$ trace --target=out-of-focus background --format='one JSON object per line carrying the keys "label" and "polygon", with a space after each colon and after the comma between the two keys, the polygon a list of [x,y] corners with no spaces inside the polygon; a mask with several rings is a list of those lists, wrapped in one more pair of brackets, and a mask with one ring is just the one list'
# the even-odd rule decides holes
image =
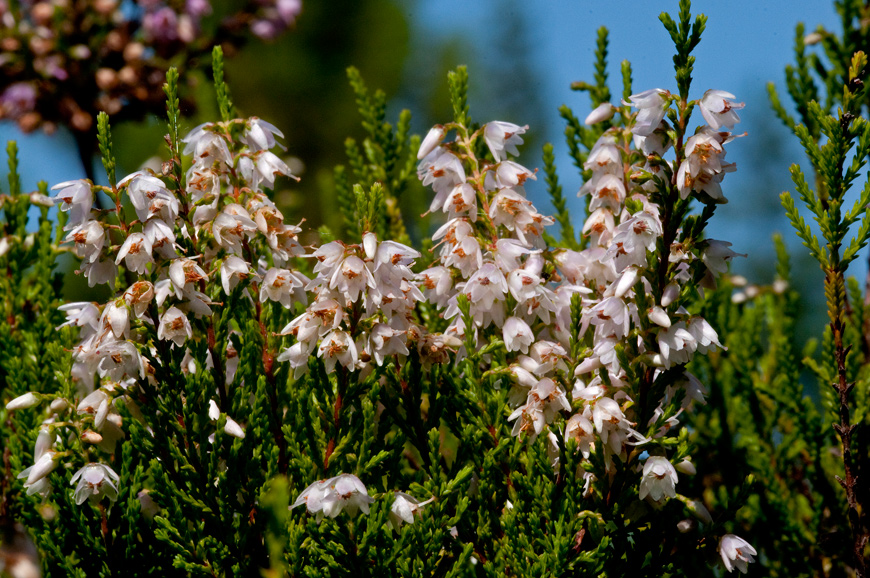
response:
{"label": "out-of-focus background", "polygon": [[[596,3],[564,1],[530,3],[513,0],[466,1],[312,0],[305,2],[294,31],[269,44],[253,43],[227,61],[227,76],[239,114],[260,116],[283,129],[287,149],[303,179],[276,192],[284,213],[306,219],[308,225],[333,224],[337,215],[331,190],[332,166],[345,161],[344,138],[362,136],[353,96],[345,75],[346,66],[358,66],[370,89],[382,88],[390,97],[390,118],[395,119],[401,107],[413,111],[415,131],[423,134],[433,124],[451,119],[445,73],[460,63],[469,66],[472,116],[476,121],[501,120],[531,125],[520,161],[531,168],[541,167],[541,147],[546,141],[555,144],[561,180],[579,226],[583,220],[581,201],[573,195],[582,183],[567,154],[557,107],[567,103],[582,120],[590,110],[587,95],[569,90],[570,82],[593,79],[592,63],[597,29],[603,25],[610,29],[610,75],[615,95],[620,93],[619,65],[625,58],[633,64],[634,93],[650,88],[674,89],[671,42],[657,17],[662,10],[676,12],[677,1]],[[734,242],[733,249],[749,256],[734,262],[733,270],[758,283],[772,281],[773,232],[783,232],[792,254],[796,283],[809,283],[817,290],[801,292],[821,296],[821,276],[789,228],[777,195],[791,186],[787,167],[803,158],[795,137],[773,116],[764,85],[771,80],[784,92],[784,67],[793,60],[795,25],[802,20],[810,31],[820,24],[831,30],[839,30],[832,3],[815,0],[741,0],[728,3],[695,0],[692,11],[708,15],[708,26],[696,54],[693,96],[700,97],[707,88],[727,90],[746,103],[738,130],[749,134],[729,145],[728,159],[737,163],[738,171],[727,176],[722,187],[730,201],[716,214],[709,235]],[[33,189],[39,179],[51,184],[85,176],[72,137],[67,133],[21,135],[11,122],[0,123],[0,138],[19,140],[24,188]],[[115,147],[122,174],[138,169],[147,159],[162,154],[163,120],[114,127]],[[219,116],[204,77],[197,117],[187,120],[188,128]],[[526,188],[542,213],[551,209],[542,178]],[[805,324],[819,326],[824,314],[810,302],[805,303]],[[867,270],[863,260],[852,273],[862,280]]]}

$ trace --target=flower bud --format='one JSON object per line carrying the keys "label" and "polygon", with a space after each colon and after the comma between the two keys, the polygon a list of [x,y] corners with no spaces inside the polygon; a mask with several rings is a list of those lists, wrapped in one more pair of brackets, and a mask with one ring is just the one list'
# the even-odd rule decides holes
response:
{"label": "flower bud", "polygon": [[65,399],[61,398],[56,398],[51,402],[50,407],[51,411],[55,413],[59,413],[65,410],[69,405]]}
{"label": "flower bud", "polygon": [[689,500],[686,504],[688,508],[695,516],[699,520],[710,525],[713,521],[712,516],[702,502],[694,500]]}
{"label": "flower bud", "polygon": [[609,103],[603,103],[597,107],[588,115],[584,121],[585,125],[593,125],[608,120],[612,118],[616,109]]}
{"label": "flower bud", "polygon": [[30,486],[43,479],[57,467],[57,462],[54,458],[55,451],[48,451],[39,458],[29,471],[25,484],[26,486]]}
{"label": "flower bud", "polygon": [[440,125],[435,125],[427,134],[422,143],[417,155],[417,159],[421,160],[434,150],[441,142],[446,134],[445,126]]}
{"label": "flower bud", "polygon": [[238,423],[231,418],[227,417],[226,423],[224,427],[224,430],[227,434],[240,439],[244,439],[245,435],[244,431]]}
{"label": "flower bud", "polygon": [[40,396],[31,392],[29,392],[16,398],[11,401],[6,405],[6,409],[11,411],[20,409],[24,409],[32,407],[40,403]]}
{"label": "flower bud", "polygon": [[648,311],[648,315],[649,319],[658,325],[666,329],[671,326],[671,322],[669,317],[665,311],[661,307],[655,306]]}
{"label": "flower bud", "polygon": [[83,442],[91,444],[99,444],[103,439],[102,435],[92,430],[89,429],[82,433],[81,438]]}
{"label": "flower bud", "polygon": [[697,525],[694,521],[690,519],[684,519],[677,524],[677,528],[678,532],[683,533],[687,533],[693,529]]}
{"label": "flower bud", "polygon": [[687,459],[684,459],[679,463],[675,465],[676,470],[682,473],[689,475],[693,475],[697,474],[695,466]]}
{"label": "flower bud", "polygon": [[377,250],[377,239],[374,233],[368,232],[363,237],[363,245],[366,256],[368,259],[372,260],[375,258]]}
{"label": "flower bud", "polygon": [[664,289],[661,300],[661,307],[667,307],[675,301],[679,297],[680,289],[676,282],[672,282]]}

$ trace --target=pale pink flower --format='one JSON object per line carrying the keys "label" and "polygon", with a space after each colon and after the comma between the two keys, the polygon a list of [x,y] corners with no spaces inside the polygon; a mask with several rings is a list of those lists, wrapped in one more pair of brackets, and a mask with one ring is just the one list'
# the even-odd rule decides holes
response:
{"label": "pale pink flower", "polygon": [[156,177],[142,173],[133,173],[118,183],[120,187],[126,184],[126,191],[140,221],[145,222],[150,218],[156,216],[164,221],[174,223],[179,211],[179,204],[177,199],[166,187],[162,180]]}
{"label": "pale pink flower", "polygon": [[230,204],[225,207],[215,219],[212,229],[215,239],[221,246],[238,254],[242,254],[242,240],[251,237],[252,233],[257,230],[257,225],[243,207],[237,204]]}
{"label": "pale pink flower", "polygon": [[372,328],[369,336],[370,352],[375,359],[378,366],[382,366],[385,358],[394,355],[408,355],[409,352],[405,344],[405,337],[406,331],[400,331],[392,328],[388,325],[383,323],[376,323]]}
{"label": "pale pink flower", "polygon": [[718,549],[723,562],[728,572],[732,572],[736,568],[742,573],[747,573],[748,569],[748,564],[755,561],[753,557],[757,555],[757,551],[747,542],[738,536],[731,534],[726,534],[721,538]]}
{"label": "pale pink flower", "polygon": [[142,233],[130,233],[121,247],[115,260],[115,265],[119,264],[123,259],[125,262],[125,267],[129,270],[139,274],[144,274],[147,270],[147,265],[153,262],[152,255],[152,245],[147,236]]}
{"label": "pale pink flower", "polygon": [[420,283],[421,287],[426,298],[429,302],[440,308],[445,307],[452,294],[451,290],[453,285],[451,274],[448,268],[441,266],[434,266],[418,274],[416,278]]}
{"label": "pale pink flower", "polygon": [[725,91],[711,89],[706,91],[699,104],[703,117],[713,130],[717,130],[723,127],[733,130],[734,125],[741,120],[735,111],[744,108],[745,104],[734,102],[735,96]]}
{"label": "pale pink flower", "polygon": [[[423,186],[431,186],[436,193],[447,194],[453,187],[466,181],[466,175],[462,163],[458,157],[442,148],[434,150],[422,160],[418,166],[418,176],[422,181]],[[443,197],[437,203],[443,206]]]}
{"label": "pale pink flower", "polygon": [[152,250],[165,259],[174,259],[178,256],[175,250],[175,244],[176,238],[174,230],[162,220],[158,218],[151,218],[145,224],[142,231],[150,244],[151,244]]}
{"label": "pale pink flower", "polygon": [[277,268],[271,268],[266,274],[260,287],[260,294],[259,298],[262,303],[267,299],[278,302],[286,308],[292,308],[294,302],[300,302],[305,303],[307,298],[304,290],[304,286],[308,280],[303,275],[285,269]]}
{"label": "pale pink flower", "polygon": [[71,484],[78,482],[74,494],[74,498],[77,505],[81,505],[84,501],[89,499],[93,502],[97,502],[106,496],[112,503],[117,499],[119,476],[107,465],[96,463],[89,463],[78,470],[71,480]]}
{"label": "pale pink flower", "polygon": [[657,340],[659,347],[662,365],[667,369],[672,365],[676,365],[686,363],[690,360],[697,346],[697,343],[694,336],[688,332],[684,322],[681,321],[671,325],[668,329],[660,331],[657,336]]}
{"label": "pale pink flower", "polygon": [[317,515],[318,522],[324,517],[335,518],[344,510],[353,518],[360,510],[367,514],[370,506],[374,501],[368,494],[364,485],[356,476],[349,474],[341,474],[336,477],[315,482],[302,491],[290,509],[306,504],[308,512]]}
{"label": "pale pink flower", "polygon": [[501,161],[495,168],[497,184],[499,188],[504,187],[522,187],[527,179],[536,180],[535,173],[528,169],[512,161]]}
{"label": "pale pink flower", "polygon": [[241,138],[242,142],[247,145],[249,149],[256,151],[261,150],[267,150],[272,148],[278,144],[274,135],[284,138],[284,134],[276,127],[270,123],[257,117],[252,117],[246,121],[246,129]]}
{"label": "pale pink flower", "polygon": [[516,156],[519,154],[517,146],[523,144],[523,140],[519,135],[524,134],[528,129],[528,125],[522,127],[511,123],[499,121],[492,121],[484,126],[484,138],[486,143],[496,162],[503,161],[507,159],[506,152]]}
{"label": "pale pink flower", "polygon": [[360,293],[368,287],[375,289],[376,285],[371,273],[364,261],[355,255],[350,255],[343,260],[340,266],[336,268],[329,282],[329,288],[341,292],[349,302],[358,302]]}
{"label": "pale pink flower", "polygon": [[676,471],[671,463],[666,457],[658,456],[651,456],[645,461],[640,487],[639,498],[642,500],[649,496],[653,501],[658,502],[664,497],[674,498],[676,495],[675,488],[678,478]]}
{"label": "pale pink flower", "polygon": [[117,267],[113,261],[109,259],[101,259],[92,263],[84,263],[81,269],[82,273],[87,276],[89,288],[99,284],[105,284],[114,283],[117,273]]}
{"label": "pale pink flower", "polygon": [[182,311],[175,307],[171,307],[162,315],[158,329],[158,338],[173,341],[176,346],[182,346],[186,340],[193,337],[192,327],[187,317]]}
{"label": "pale pink flower", "polygon": [[632,106],[637,108],[638,112],[632,129],[632,133],[644,136],[651,134],[659,125],[664,118],[670,103],[670,99],[671,95],[668,91],[656,88],[633,95],[629,97]]}
{"label": "pale pink flower", "polygon": [[51,190],[59,191],[53,199],[55,203],[61,203],[60,211],[69,212],[69,222],[64,229],[71,229],[83,224],[88,220],[93,203],[93,193],[89,181],[83,180],[66,181],[53,186]]}
{"label": "pale pink flower", "polygon": [[509,317],[505,322],[503,328],[503,338],[508,352],[519,351],[527,354],[529,346],[534,340],[534,335],[528,324],[523,320],[516,317]]}
{"label": "pale pink flower", "polygon": [[101,223],[95,220],[90,220],[72,229],[65,239],[65,241],[71,241],[75,243],[75,253],[86,263],[94,263],[101,255],[102,249],[106,240],[106,236]]}
{"label": "pale pink flower", "polygon": [[582,186],[577,196],[591,195],[589,209],[593,211],[600,208],[607,208],[612,212],[618,212],[621,208],[626,196],[626,190],[623,176],[607,173],[603,173],[599,175],[595,175]]}
{"label": "pale pink flower", "polygon": [[102,327],[111,331],[115,338],[119,339],[127,337],[130,331],[129,314],[126,303],[123,299],[108,302],[102,311],[101,322]]}
{"label": "pale pink flower", "polygon": [[349,370],[353,371],[358,359],[358,355],[356,346],[351,336],[344,331],[338,330],[334,330],[324,338],[318,350],[318,356],[322,358],[326,369],[327,373],[333,373],[336,361]]}
{"label": "pale pink flower", "polygon": [[221,284],[225,294],[229,296],[240,281],[244,280],[252,275],[248,263],[238,256],[232,255],[222,261],[220,270]]}
{"label": "pale pink flower", "polygon": [[100,310],[94,303],[88,302],[71,302],[59,306],[58,310],[62,311],[66,316],[66,321],[55,329],[57,330],[66,326],[77,326],[82,328],[80,333],[81,337],[85,337],[91,334],[100,328]]}
{"label": "pale pink flower", "polygon": [[391,528],[397,530],[401,527],[402,523],[412,524],[415,518],[421,511],[423,506],[435,500],[434,496],[428,500],[421,502],[409,495],[402,492],[396,492],[394,501],[391,507],[388,524]]}
{"label": "pale pink flower", "polygon": [[477,218],[477,197],[474,189],[469,183],[461,183],[453,188],[445,200],[442,210],[448,214],[449,218],[464,217],[468,217],[473,223]]}
{"label": "pale pink flower", "polygon": [[182,140],[186,145],[183,151],[183,155],[192,155],[195,165],[199,167],[210,167],[216,160],[227,166],[232,166],[232,155],[229,150],[226,140],[215,131],[215,123],[204,123],[194,128]]}
{"label": "pale pink flower", "polygon": [[243,176],[251,185],[252,189],[259,189],[260,185],[264,185],[268,188],[273,188],[277,176],[281,175],[298,179],[293,175],[291,170],[287,163],[282,160],[273,153],[269,151],[260,151],[249,156],[243,156],[239,161],[239,169]]}

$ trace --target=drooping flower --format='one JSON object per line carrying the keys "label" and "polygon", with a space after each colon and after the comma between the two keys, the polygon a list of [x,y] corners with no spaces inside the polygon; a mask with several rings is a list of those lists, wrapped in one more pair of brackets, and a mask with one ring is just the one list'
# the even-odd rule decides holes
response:
{"label": "drooping flower", "polygon": [[742,573],[747,573],[748,569],[748,564],[755,561],[753,556],[757,555],[757,551],[747,542],[741,538],[733,534],[726,534],[720,539],[719,548],[719,552],[726,569],[730,573],[736,568]]}
{"label": "drooping flower", "polygon": [[648,495],[653,501],[658,502],[665,496],[672,498],[676,496],[675,485],[678,480],[676,471],[671,463],[666,457],[658,456],[651,456],[646,461],[643,468],[643,474],[640,485],[639,499],[644,500]]}
{"label": "drooping flower", "polygon": [[152,262],[152,245],[147,236],[142,233],[131,233],[127,238],[121,247],[115,260],[115,265],[119,264],[123,259],[125,262],[125,267],[129,270],[143,275],[146,271],[146,266]]}
{"label": "drooping flower", "polygon": [[161,318],[158,330],[158,338],[173,341],[175,345],[179,347],[183,345],[186,340],[193,337],[192,328],[189,321],[184,313],[176,307],[172,306],[166,311]]}
{"label": "drooping flower", "polygon": [[659,125],[665,116],[670,103],[670,93],[664,89],[651,89],[628,97],[632,106],[638,108],[638,112],[632,129],[632,133],[643,136],[647,136],[653,132]]}
{"label": "drooping flower", "polygon": [[415,515],[419,514],[423,506],[434,500],[434,497],[422,502],[409,495],[402,492],[396,492],[389,516],[388,525],[393,529],[398,530],[403,523],[413,524]]}
{"label": "drooping flower", "polygon": [[241,139],[251,150],[267,150],[275,147],[277,143],[275,135],[284,138],[284,134],[276,127],[270,123],[257,117],[251,117],[246,124],[246,129]]}
{"label": "drooping flower", "polygon": [[356,346],[351,335],[344,331],[338,330],[334,330],[325,337],[322,342],[318,351],[318,355],[323,359],[325,364],[327,373],[331,373],[334,369],[336,361],[346,368],[352,371],[358,359],[358,354]]}
{"label": "drooping flower", "polygon": [[369,505],[375,501],[369,496],[363,483],[355,476],[351,474],[341,474],[332,478],[315,482],[302,491],[290,509],[305,505],[309,513],[316,515],[319,522],[324,517],[336,518],[343,510],[353,517],[361,510],[368,515]]}
{"label": "drooping flower", "polygon": [[60,211],[69,212],[69,222],[65,228],[71,229],[85,223],[88,219],[93,203],[93,194],[90,183],[85,180],[65,181],[54,186],[50,189],[59,191],[54,198],[54,201],[61,204]]}
{"label": "drooping flower", "polygon": [[512,123],[497,121],[488,122],[484,129],[484,138],[486,143],[496,162],[507,160],[506,152],[515,156],[519,154],[517,146],[523,144],[523,139],[518,136],[528,131],[528,125],[522,127]]}
{"label": "drooping flower", "polygon": [[222,288],[224,289],[225,294],[229,296],[240,281],[248,278],[251,274],[247,262],[237,256],[233,255],[223,261],[220,271]]}
{"label": "drooping flower", "polygon": [[117,499],[119,476],[109,466],[98,463],[89,463],[82,467],[71,479],[71,484],[78,482],[74,495],[76,504],[80,505],[89,498],[92,502],[97,502],[105,497],[113,502]]}
{"label": "drooping flower", "polygon": [[745,104],[734,102],[735,96],[725,91],[711,89],[706,91],[699,104],[703,117],[713,130],[717,130],[723,127],[733,130],[734,125],[741,120],[735,111],[744,108]]}
{"label": "drooping flower", "polygon": [[88,221],[72,229],[65,239],[67,241],[71,241],[75,243],[75,253],[86,263],[92,263],[99,258],[106,239],[106,236],[101,223],[95,220],[88,220]]}
{"label": "drooping flower", "polygon": [[505,322],[503,328],[503,336],[505,344],[509,352],[520,351],[527,354],[529,346],[534,341],[534,336],[531,329],[527,323],[521,319],[511,316]]}

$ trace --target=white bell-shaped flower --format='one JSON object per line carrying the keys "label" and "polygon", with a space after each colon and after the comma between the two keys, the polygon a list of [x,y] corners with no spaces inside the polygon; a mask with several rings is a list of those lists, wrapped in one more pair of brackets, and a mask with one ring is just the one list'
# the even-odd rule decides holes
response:
{"label": "white bell-shaped flower", "polygon": [[743,103],[734,102],[735,96],[725,91],[711,89],[706,91],[699,103],[700,108],[703,116],[712,129],[717,130],[723,127],[733,131],[733,126],[741,120],[735,111],[744,108],[745,104]]}
{"label": "white bell-shaped flower", "polygon": [[123,259],[125,262],[125,267],[129,270],[143,275],[147,270],[147,265],[153,262],[152,255],[152,245],[150,240],[144,233],[130,233],[121,247],[115,260],[115,265],[120,264]]}
{"label": "white bell-shaped flower", "polygon": [[507,159],[506,152],[515,156],[519,154],[517,146],[523,144],[523,139],[519,136],[525,133],[528,129],[528,125],[522,127],[512,123],[499,121],[493,121],[486,124],[484,128],[484,139],[496,162],[503,161]]}
{"label": "white bell-shaped flower", "polygon": [[193,337],[192,327],[185,313],[173,306],[168,309],[161,317],[158,329],[158,339],[171,340],[176,346],[181,347],[186,340]]}
{"label": "white bell-shaped flower", "polygon": [[74,496],[76,504],[80,505],[89,499],[93,502],[99,502],[104,496],[113,502],[117,499],[119,476],[107,465],[96,463],[89,463],[80,469],[71,479],[71,484],[77,484]]}
{"label": "white bell-shaped flower", "polygon": [[724,565],[729,573],[736,569],[745,574],[748,570],[748,564],[755,561],[753,557],[757,555],[757,551],[747,542],[741,538],[733,534],[726,534],[720,540],[718,549]]}
{"label": "white bell-shaped flower", "polygon": [[644,500],[648,495],[653,501],[658,502],[665,496],[672,498],[676,496],[675,485],[678,480],[677,473],[673,466],[666,457],[658,456],[651,456],[646,461],[643,468],[643,473],[640,485],[639,499]]}

